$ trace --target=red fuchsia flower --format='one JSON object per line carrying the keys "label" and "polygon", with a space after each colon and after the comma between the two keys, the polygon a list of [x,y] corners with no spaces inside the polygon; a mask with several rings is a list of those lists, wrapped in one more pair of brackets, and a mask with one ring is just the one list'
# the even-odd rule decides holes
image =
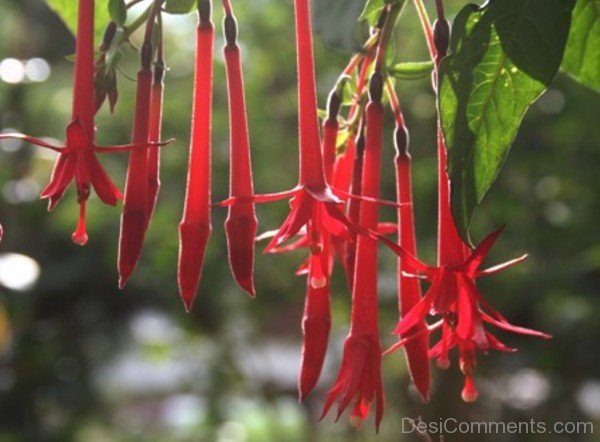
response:
{"label": "red fuchsia flower", "polygon": [[[307,226],[311,219],[310,228],[318,230],[319,234],[307,233],[310,238],[326,232],[339,234],[340,229],[344,229],[345,218],[340,208],[341,200],[336,196],[326,180],[318,125],[316,91],[309,4],[309,0],[294,0],[297,41],[298,67],[300,169],[299,185],[294,189],[279,196],[292,196],[290,214],[264,251],[267,252],[296,235],[302,227]],[[320,205],[325,210],[318,210]],[[318,212],[321,216],[317,217]]]}
{"label": "red fuchsia flower", "polygon": [[[446,169],[447,163],[446,147],[438,118],[438,266],[432,267],[421,262],[401,247],[395,249],[403,259],[403,272],[405,277],[422,277],[431,283],[425,296],[403,315],[395,331],[401,338],[387,353],[405,345],[414,345],[415,340],[420,340],[439,328],[443,329],[442,340],[430,350],[429,355],[436,358],[441,368],[449,368],[448,350],[458,346],[460,367],[466,377],[462,394],[463,400],[471,402],[477,399],[477,392],[473,379],[476,363],[476,350],[486,352],[490,349],[502,351],[513,351],[484,329],[483,324],[487,323],[507,331],[549,339],[549,335],[536,331],[512,325],[508,320],[490,306],[476,287],[476,278],[491,275],[523,261],[526,255],[485,270],[480,270],[480,266],[500,234],[500,229],[487,236],[475,249],[471,249],[459,235],[451,213],[450,198],[450,184]],[[449,36],[449,26],[442,13],[432,31],[425,16],[421,17],[427,34],[432,57],[438,66],[447,51]],[[428,314],[441,315],[442,320],[427,328],[420,327]],[[434,71],[434,87],[437,83],[437,76]],[[441,2],[437,2],[439,14]]]}
{"label": "red fuchsia flower", "polygon": [[[153,192],[158,190],[158,186],[153,186],[153,182],[158,180],[158,152],[148,150],[152,145],[156,145],[149,137],[156,136],[160,130],[160,118],[162,103],[162,86],[153,87],[153,54],[152,37],[156,20],[160,20],[162,1],[155,1],[150,10],[147,21],[144,39],[140,52],[140,68],[137,75],[136,102],[132,137],[133,143],[143,145],[145,149],[136,149],[131,151],[129,161],[126,182],[124,204],[121,220],[118,257],[119,287],[124,287],[136,266],[141,254],[146,232],[150,222],[156,196]],[[162,58],[159,57],[158,70],[162,69]],[[159,70],[158,76],[162,83],[162,74]],[[158,55],[163,56],[160,49]],[[153,103],[153,88],[155,95]],[[151,172],[157,174],[152,177]]]}
{"label": "red fuchsia flower", "polygon": [[[475,280],[480,277],[492,275],[523,261],[525,256],[500,264],[488,269],[480,270],[481,264],[502,231],[499,229],[488,236],[473,250],[465,261],[459,264],[441,265],[433,268],[419,262],[419,275],[431,283],[430,287],[425,296],[400,321],[394,333],[404,337],[386,353],[410,343],[425,332],[431,332],[443,326],[443,338],[430,352],[430,357],[437,357],[439,368],[449,368],[448,351],[455,346],[459,348],[461,370],[467,375],[463,397],[467,401],[473,401],[477,398],[472,376],[475,369],[475,350],[486,352],[490,349],[504,351],[512,351],[484,329],[483,324],[487,323],[501,329],[515,333],[550,339],[550,335],[537,331],[513,325],[490,305],[476,287]],[[425,330],[414,329],[429,314],[442,316],[442,321]],[[413,269],[418,267],[411,263]]]}
{"label": "red fuchsia flower", "polygon": [[[295,0],[295,17],[297,40],[299,115],[300,173],[298,186],[291,190],[275,194],[255,195],[251,198],[255,202],[268,202],[290,197],[291,211],[282,225],[274,235],[265,249],[265,253],[273,252],[282,244],[298,234],[305,228],[311,247],[318,248],[322,247],[320,243],[322,236],[331,234],[339,236],[348,230],[349,223],[340,207],[342,201],[335,195],[326,178],[318,126],[316,90],[309,5],[308,0]],[[229,206],[241,198],[233,197],[218,204],[222,206]]]}
{"label": "red fuchsia flower", "polygon": [[[387,81],[386,88],[395,117],[396,125],[394,136],[394,143],[396,150],[395,164],[397,185],[398,213],[398,235],[399,245],[413,255],[417,254],[412,188],[411,159],[409,152],[409,136],[395,91],[391,83]],[[424,332],[405,345],[405,352],[408,366],[413,382],[423,399],[427,401],[429,396],[430,372],[428,353],[428,336]],[[404,275],[406,265],[403,259],[398,259],[398,293],[400,313],[403,317],[408,314],[421,299],[421,289],[419,280]],[[426,329],[427,325],[424,318],[409,330],[407,334],[414,334]]]}
{"label": "red fuchsia flower", "polygon": [[136,149],[141,146],[132,145],[105,147],[96,146],[94,128],[94,50],[93,41],[94,19],[94,0],[79,0],[74,81],[74,94],[72,110],[72,119],[66,130],[66,140],[64,146],[55,146],[41,139],[21,134],[0,134],[0,139],[14,138],[23,140],[38,146],[51,149],[59,153],[50,182],[41,193],[41,197],[50,201],[47,209],[51,210],[58,204],[71,181],[75,181],[80,209],[77,227],[72,236],[73,241],[81,246],[88,242],[85,219],[86,203],[92,188],[104,203],[115,206],[122,195],[110,179],[97,159],[94,153],[105,153]]}
{"label": "red fuchsia flower", "polygon": [[[378,430],[383,413],[384,399],[381,376],[381,347],[378,331],[377,270],[377,240],[365,235],[359,235],[356,256],[356,268],[361,268],[360,272],[355,272],[352,293],[352,308],[350,332],[345,342],[341,368],[334,385],[330,391],[323,410],[323,416],[327,414],[334,402],[338,401],[337,419],[348,406],[352,404],[351,420],[359,427],[366,418],[374,401],[375,405],[375,423]],[[383,109],[381,103],[383,80],[378,69],[371,77],[369,90],[370,100],[366,110],[366,143],[362,179],[362,195],[377,200],[379,193],[381,150],[383,123]],[[360,224],[364,229],[376,230],[378,221],[378,206],[376,202],[362,200],[360,210]]]}
{"label": "red fuchsia flower", "polygon": [[192,120],[192,133],[184,213],[179,226],[180,234],[180,245],[178,267],[178,279],[180,294],[187,310],[191,309],[198,287],[203,265],[206,246],[212,229],[210,220],[211,174],[210,168],[211,160],[211,133],[214,33],[214,28],[211,18],[211,0],[199,0],[198,5],[199,22],[196,32],[196,51],[194,89],[194,106]]}
{"label": "red fuchsia flower", "polygon": [[[131,150],[126,181],[124,205],[121,220],[121,228],[119,242],[118,264],[119,278],[119,287],[123,288],[134,270],[140,257],[142,248],[149,219],[148,212],[148,177],[147,148]],[[146,39],[142,45],[141,54],[141,67],[137,75],[136,105],[132,135],[132,143],[147,145],[149,141],[149,123],[151,103],[152,75],[152,47],[150,39]]]}
{"label": "red fuchsia flower", "polygon": [[224,0],[223,5],[226,13],[224,21],[224,31],[226,44],[223,50],[226,65],[229,102],[230,154],[230,197],[234,199],[228,210],[228,216],[225,224],[227,239],[229,261],[231,270],[238,285],[251,296],[255,297],[255,291],[253,278],[255,239],[258,224],[252,199],[254,193],[251,162],[250,146],[242,70],[240,47],[237,43],[237,25],[229,0]]}

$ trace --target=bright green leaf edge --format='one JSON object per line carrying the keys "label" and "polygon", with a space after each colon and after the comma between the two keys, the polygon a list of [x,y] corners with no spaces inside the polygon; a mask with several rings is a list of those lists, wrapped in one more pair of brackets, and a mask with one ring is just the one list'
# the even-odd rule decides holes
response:
{"label": "bright green leaf edge", "polygon": [[440,70],[440,87],[439,102],[442,128],[448,149],[448,170],[451,182],[451,201],[454,218],[461,237],[470,243],[469,229],[474,213],[495,180],[504,162],[527,109],[545,90],[556,74],[561,62],[568,35],[573,2],[566,0],[497,0],[484,8],[468,4],[459,14],[454,22],[450,56],[443,60]]}
{"label": "bright green leaf edge", "polygon": [[573,15],[571,30],[562,66],[562,70],[579,82],[600,93],[600,0],[577,0]]}

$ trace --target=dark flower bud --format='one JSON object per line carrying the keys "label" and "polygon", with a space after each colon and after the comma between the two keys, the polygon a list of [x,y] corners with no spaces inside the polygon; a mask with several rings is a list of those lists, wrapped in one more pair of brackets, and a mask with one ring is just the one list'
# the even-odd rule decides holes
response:
{"label": "dark flower bud", "polygon": [[152,45],[150,41],[145,41],[142,45],[140,53],[141,67],[144,69],[150,69],[152,65],[153,52]]}
{"label": "dark flower bud", "polygon": [[104,32],[100,49],[102,51],[107,51],[110,46],[116,34],[117,28],[117,24],[112,20],[107,26]]}
{"label": "dark flower bud", "polygon": [[337,119],[341,105],[341,99],[339,95],[335,89],[330,93],[328,100],[327,109],[327,119],[333,121],[337,120]]}
{"label": "dark flower bud", "polygon": [[224,19],[224,35],[228,46],[235,46],[237,38],[237,24],[235,18],[232,14],[227,14]]}
{"label": "dark flower bud", "polygon": [[449,22],[445,19],[439,20],[439,19],[434,22],[434,41],[436,49],[438,53],[438,60],[446,56],[448,50],[450,38],[450,27]]}
{"label": "dark flower bud", "polygon": [[387,8],[383,8],[377,22],[375,26],[376,29],[382,29],[384,25],[388,15],[388,8],[386,7]]}
{"label": "dark flower bud", "polygon": [[382,98],[383,92],[383,77],[381,73],[376,71],[371,76],[369,84],[369,91],[370,101],[380,103]]}
{"label": "dark flower bud", "polygon": [[200,24],[202,26],[210,25],[211,21],[211,4],[210,0],[198,0],[198,12]]}

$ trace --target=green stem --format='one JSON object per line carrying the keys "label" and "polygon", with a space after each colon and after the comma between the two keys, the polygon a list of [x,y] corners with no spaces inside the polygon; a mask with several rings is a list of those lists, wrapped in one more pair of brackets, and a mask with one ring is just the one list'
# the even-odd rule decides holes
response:
{"label": "green stem", "polygon": [[145,24],[153,8],[153,4],[151,4],[137,17],[128,25],[124,26],[123,38],[123,42],[129,38],[135,31]]}
{"label": "green stem", "polygon": [[382,29],[379,41],[378,53],[376,63],[376,69],[380,70],[382,67],[384,56],[388,46],[389,41],[393,33],[397,20],[406,4],[406,0],[400,0],[390,6],[389,12]]}

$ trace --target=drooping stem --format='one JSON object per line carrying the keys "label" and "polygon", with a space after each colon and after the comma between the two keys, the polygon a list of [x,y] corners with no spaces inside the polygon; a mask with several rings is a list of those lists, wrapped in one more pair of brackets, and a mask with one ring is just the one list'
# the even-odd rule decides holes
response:
{"label": "drooping stem", "polygon": [[432,60],[435,61],[437,56],[437,52],[435,47],[433,31],[429,17],[426,9],[424,5],[422,0],[412,0],[417,10],[418,16],[423,29],[430,54]]}

